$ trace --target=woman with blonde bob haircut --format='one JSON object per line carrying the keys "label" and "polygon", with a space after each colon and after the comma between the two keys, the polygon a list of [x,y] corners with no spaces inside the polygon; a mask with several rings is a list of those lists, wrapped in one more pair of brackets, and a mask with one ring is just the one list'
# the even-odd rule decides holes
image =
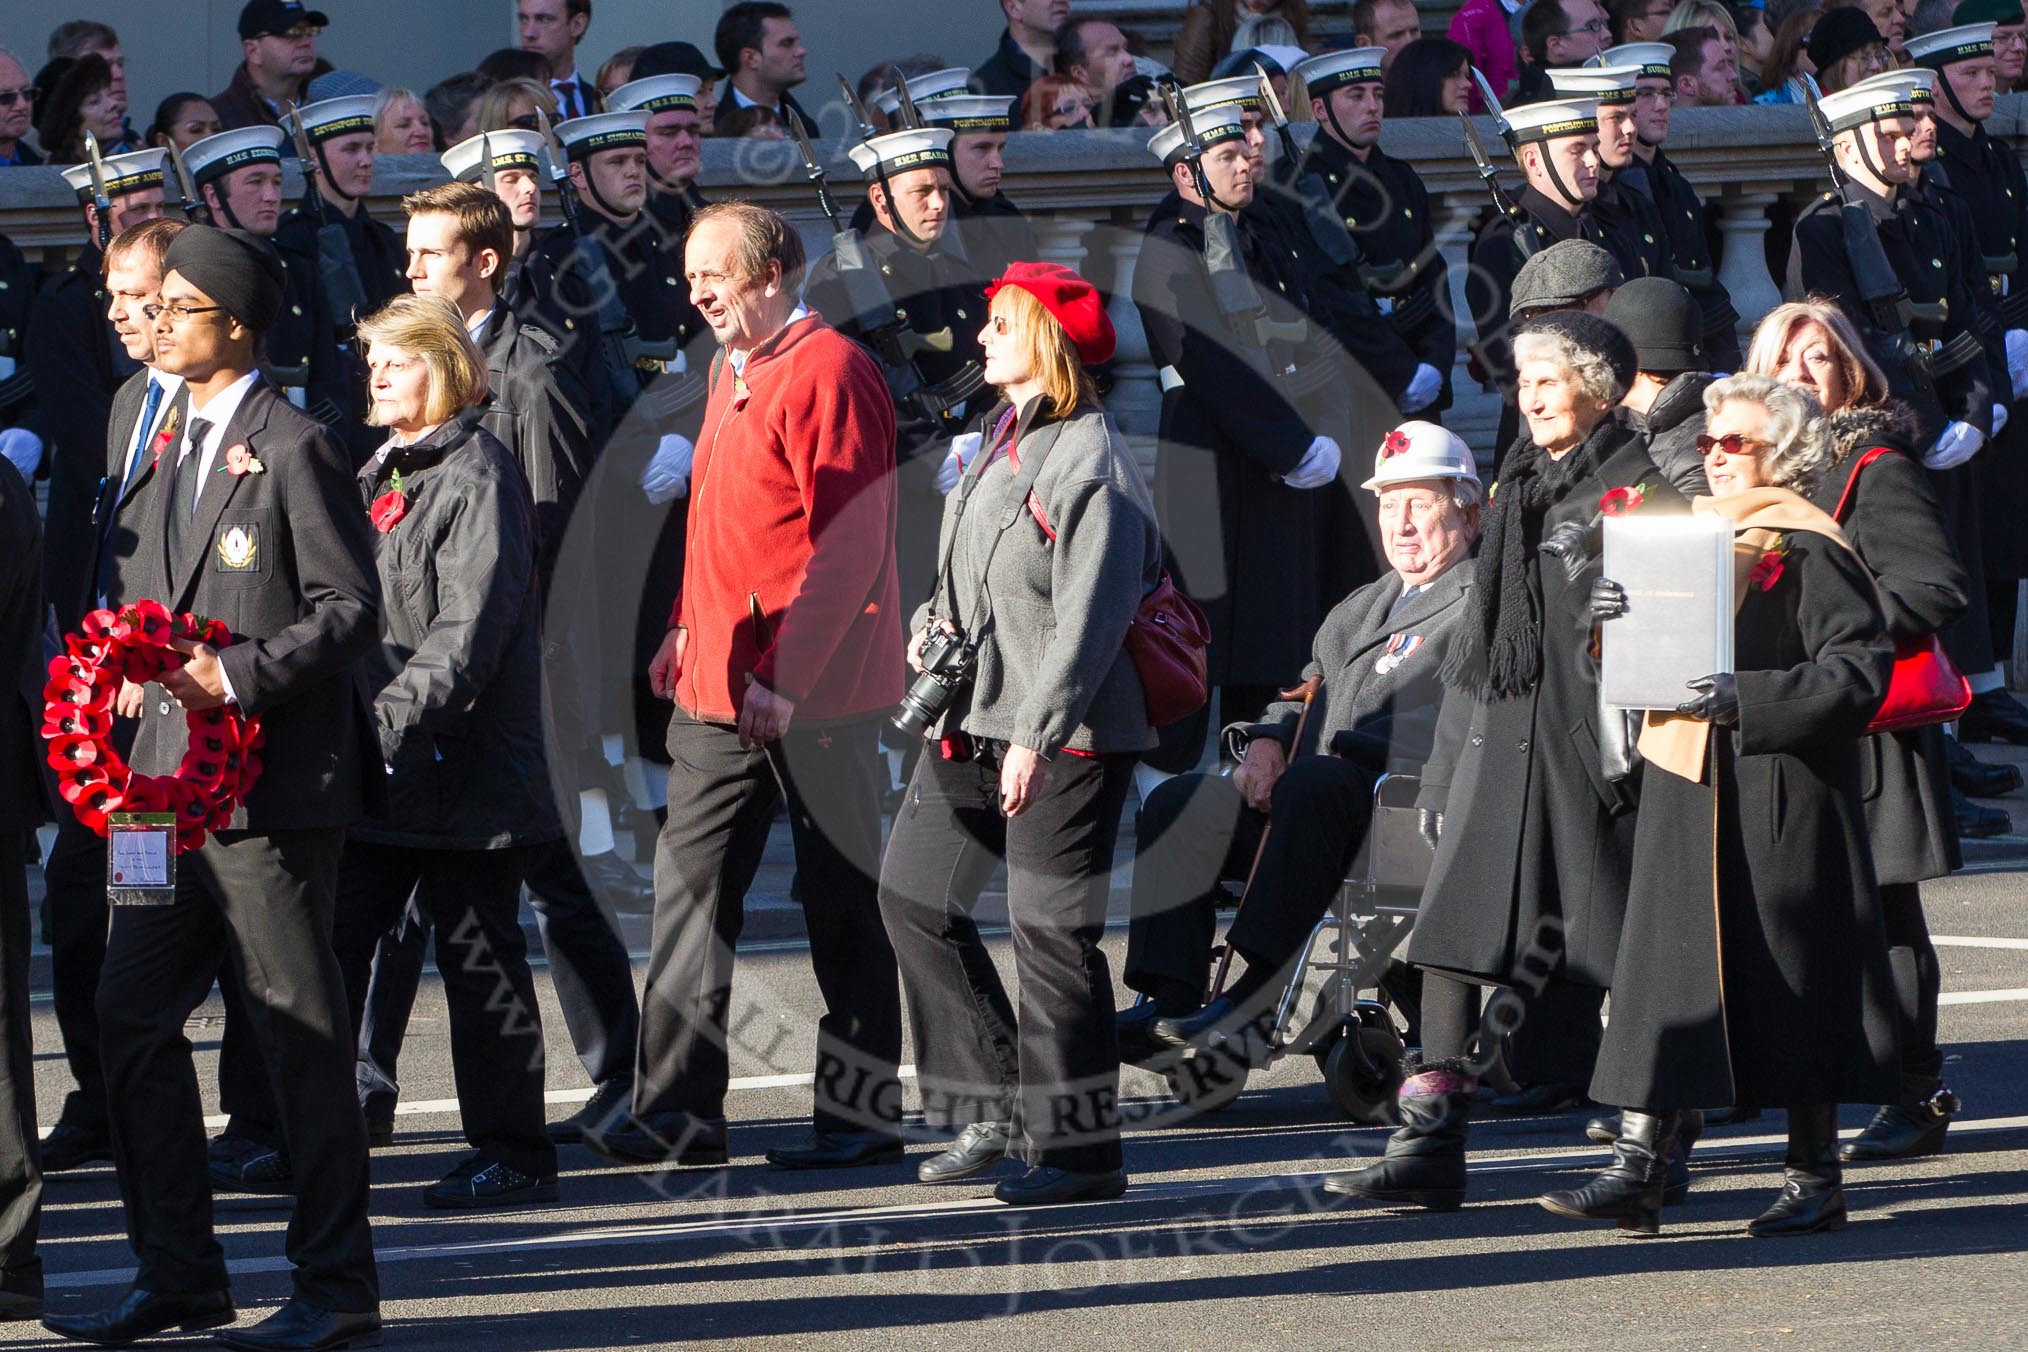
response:
{"label": "woman with blonde bob haircut", "polygon": [[[882,916],[903,973],[926,1119],[958,1133],[952,1147],[918,1167],[922,1182],[952,1182],[984,1174],[1013,1156],[1027,1172],[1001,1181],[994,1195],[1007,1204],[1036,1205],[1117,1196],[1128,1185],[1122,1165],[1113,987],[1101,941],[1119,821],[1139,753],[1157,745],[1138,671],[1124,649],[1131,620],[1162,574],[1153,503],[1132,452],[1097,399],[1087,368],[1111,357],[1116,339],[1097,290],[1067,267],[1017,261],[989,288],[983,374],[1003,399],[946,462],[947,489],[936,591],[914,617],[908,660],[918,673],[894,725],[925,740],[883,860],[879,892]],[[971,916],[981,891],[1004,860],[1020,997],[1017,1016]],[[955,635],[973,650],[969,662],[949,660]]]}
{"label": "woman with blonde bob haircut", "polygon": [[386,812],[348,831],[333,938],[357,1038],[375,945],[415,895],[448,954],[445,976],[455,1077],[469,1156],[423,1195],[427,1205],[471,1211],[556,1201],[556,1152],[545,1131],[543,1036],[518,913],[519,893],[534,851],[562,836],[549,789],[541,718],[534,503],[517,461],[479,422],[487,370],[458,312],[447,300],[398,296],[357,327],[368,352],[373,423],[391,434],[359,475],[362,501],[376,531],[376,567],[385,605],[381,643],[356,668],[356,683],[371,705],[387,789]]}

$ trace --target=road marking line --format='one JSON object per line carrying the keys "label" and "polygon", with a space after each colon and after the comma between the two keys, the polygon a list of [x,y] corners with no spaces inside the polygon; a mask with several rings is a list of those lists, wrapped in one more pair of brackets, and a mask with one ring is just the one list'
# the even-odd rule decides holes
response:
{"label": "road marking line", "polygon": [[2021,1001],[2028,1000],[2028,987],[2002,990],[1976,991],[1945,993],[1939,997],[1939,1005],[1961,1005]]}
{"label": "road marking line", "polygon": [[1954,946],[2016,950],[2028,950],[2028,939],[2016,938],[1999,938],[1932,935],[1932,943],[1939,946]]}
{"label": "road marking line", "polygon": [[[604,1223],[577,1229],[381,1249],[375,1256],[379,1265],[509,1253],[519,1256],[587,1248],[624,1247],[711,1238],[739,1239],[757,1234],[777,1240],[786,1233],[890,1221],[934,1221],[984,1213],[1018,1214],[987,1196],[936,1202],[894,1204],[856,1208],[785,1209],[757,1217],[666,1220],[627,1225]],[[1285,1174],[1211,1178],[1137,1185],[1122,1200],[1084,1205],[1118,1207],[1124,1202],[1164,1202],[1242,1194],[1308,1190],[1324,1175],[1344,1171],[1350,1160],[1315,1160],[1312,1167]],[[1475,1174],[1545,1171],[1606,1157],[1606,1147],[1593,1145],[1552,1150],[1532,1150],[1521,1156],[1472,1161],[1468,1169]],[[46,1274],[51,1290],[131,1284],[134,1270],[124,1268]],[[1742,1137],[1711,1136],[1703,1143],[1707,1155],[1718,1153],[1774,1154],[1786,1146],[1785,1134]],[[290,1272],[291,1266],[284,1256],[229,1259],[227,1271],[234,1276]],[[2028,1127],[2028,1115],[1953,1122],[1954,1134],[2006,1131]],[[765,1196],[722,1201],[764,1202]],[[1847,1138],[1858,1135],[1856,1128],[1841,1134]]]}

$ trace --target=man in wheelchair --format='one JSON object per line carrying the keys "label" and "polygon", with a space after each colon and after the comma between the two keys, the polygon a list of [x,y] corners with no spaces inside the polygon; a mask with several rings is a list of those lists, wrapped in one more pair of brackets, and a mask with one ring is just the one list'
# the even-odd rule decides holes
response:
{"label": "man in wheelchair", "polygon": [[[1377,779],[1390,769],[1428,757],[1443,691],[1438,675],[1452,637],[1466,622],[1482,491],[1471,452],[1457,436],[1432,423],[1411,420],[1386,436],[1365,489],[1378,497],[1379,531],[1392,573],[1348,595],[1322,622],[1298,691],[1265,709],[1259,722],[1224,729],[1231,772],[1179,775],[1149,793],[1139,812],[1125,984],[1149,998],[1118,1015],[1122,1060],[1139,1061],[1171,1048],[1222,1039],[1262,1049],[1268,1021],[1308,937],[1327,911],[1368,829]],[[1204,999],[1222,879],[1247,879],[1251,879],[1226,939],[1245,967],[1208,1006]]]}

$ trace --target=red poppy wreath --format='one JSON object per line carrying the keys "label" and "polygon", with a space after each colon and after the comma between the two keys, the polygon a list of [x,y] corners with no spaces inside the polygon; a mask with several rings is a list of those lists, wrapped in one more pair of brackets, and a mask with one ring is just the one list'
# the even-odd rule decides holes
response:
{"label": "red poppy wreath", "polygon": [[113,703],[124,679],[142,685],[183,664],[183,655],[170,646],[173,639],[227,646],[232,639],[224,623],[185,613],[172,615],[158,601],[142,600],[116,610],[96,610],[84,616],[79,633],[66,636],[66,650],[51,661],[45,691],[44,735],[61,794],[83,825],[104,836],[110,812],[174,813],[178,854],[199,848],[208,833],[224,829],[262,771],[257,751],[265,740],[258,719],[244,717],[231,705],[187,713],[188,748],[174,776],[151,776],[132,772],[111,742]]}

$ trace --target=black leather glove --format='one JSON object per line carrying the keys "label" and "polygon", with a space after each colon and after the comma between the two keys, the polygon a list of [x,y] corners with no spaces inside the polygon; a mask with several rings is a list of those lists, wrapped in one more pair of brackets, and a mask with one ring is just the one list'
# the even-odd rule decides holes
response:
{"label": "black leather glove", "polygon": [[1543,539],[1539,547],[1539,553],[1560,562],[1567,580],[1576,580],[1590,559],[1586,545],[1589,529],[1579,522],[1566,522],[1550,531]]}
{"label": "black leather glove", "polygon": [[1444,813],[1433,809],[1418,809],[1418,833],[1434,852],[1438,847],[1442,829]]}
{"label": "black leather glove", "polygon": [[1738,725],[1740,712],[1736,678],[1732,673],[1716,673],[1688,682],[1689,688],[1699,692],[1697,696],[1679,705],[1676,712],[1702,719],[1715,725],[1734,727]]}
{"label": "black leather glove", "polygon": [[1628,598],[1624,587],[1616,581],[1605,577],[1594,580],[1589,592],[1588,601],[1588,616],[1595,622],[1603,622],[1623,616],[1628,611]]}

